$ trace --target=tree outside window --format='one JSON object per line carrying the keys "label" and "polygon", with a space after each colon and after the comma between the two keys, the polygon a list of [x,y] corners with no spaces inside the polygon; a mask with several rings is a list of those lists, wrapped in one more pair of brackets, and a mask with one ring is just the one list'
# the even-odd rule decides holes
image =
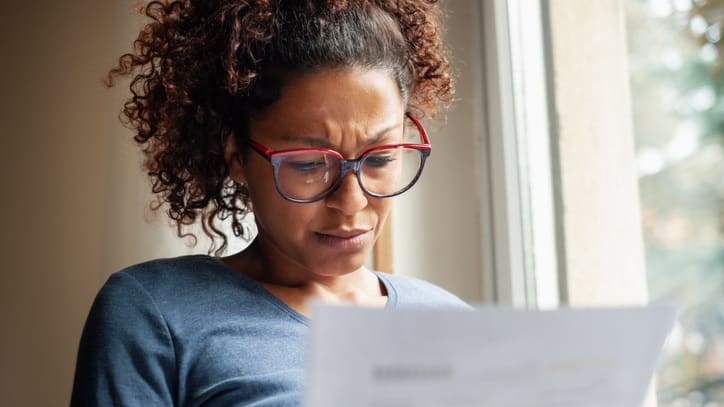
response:
{"label": "tree outside window", "polygon": [[661,407],[724,407],[724,63],[724,0],[626,0],[628,42],[635,138],[649,289],[651,301],[674,302],[682,308],[680,318],[667,344],[658,375],[658,400]]}

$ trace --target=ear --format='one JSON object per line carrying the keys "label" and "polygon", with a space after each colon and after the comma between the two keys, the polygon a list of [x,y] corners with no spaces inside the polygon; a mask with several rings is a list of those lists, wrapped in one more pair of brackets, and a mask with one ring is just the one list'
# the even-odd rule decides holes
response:
{"label": "ear", "polygon": [[228,168],[230,178],[240,184],[242,184],[246,182],[244,167],[244,163],[242,161],[242,155],[237,144],[235,135],[232,133],[227,139],[224,155]]}

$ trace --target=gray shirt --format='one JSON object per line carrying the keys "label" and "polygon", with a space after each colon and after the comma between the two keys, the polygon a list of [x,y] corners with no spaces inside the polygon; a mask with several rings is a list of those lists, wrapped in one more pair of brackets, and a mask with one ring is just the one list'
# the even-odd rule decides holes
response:
{"label": "gray shirt", "polygon": [[[100,291],[90,311],[80,342],[71,406],[154,406],[158,405],[197,406],[299,406],[303,390],[305,339],[310,320],[277,298],[254,280],[232,269],[215,257],[197,255],[146,262],[114,273]],[[466,307],[466,303],[441,288],[416,278],[377,273],[388,293],[387,307],[406,306],[447,306]]]}

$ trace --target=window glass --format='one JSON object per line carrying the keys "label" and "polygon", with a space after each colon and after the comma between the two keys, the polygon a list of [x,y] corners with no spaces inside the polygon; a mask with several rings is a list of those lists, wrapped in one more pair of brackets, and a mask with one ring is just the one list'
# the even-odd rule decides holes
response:
{"label": "window glass", "polygon": [[637,162],[650,298],[652,302],[674,302],[682,308],[680,318],[667,344],[658,375],[658,406],[667,407],[724,406],[724,69],[722,63],[724,56],[724,0],[626,0],[628,44]]}

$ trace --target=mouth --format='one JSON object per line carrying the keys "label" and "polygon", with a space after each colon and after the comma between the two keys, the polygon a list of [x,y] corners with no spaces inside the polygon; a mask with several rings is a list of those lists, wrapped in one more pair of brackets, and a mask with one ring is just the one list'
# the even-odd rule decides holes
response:
{"label": "mouth", "polygon": [[358,250],[364,248],[372,238],[372,229],[337,229],[333,230],[315,232],[315,235],[320,243],[329,247],[342,250]]}

